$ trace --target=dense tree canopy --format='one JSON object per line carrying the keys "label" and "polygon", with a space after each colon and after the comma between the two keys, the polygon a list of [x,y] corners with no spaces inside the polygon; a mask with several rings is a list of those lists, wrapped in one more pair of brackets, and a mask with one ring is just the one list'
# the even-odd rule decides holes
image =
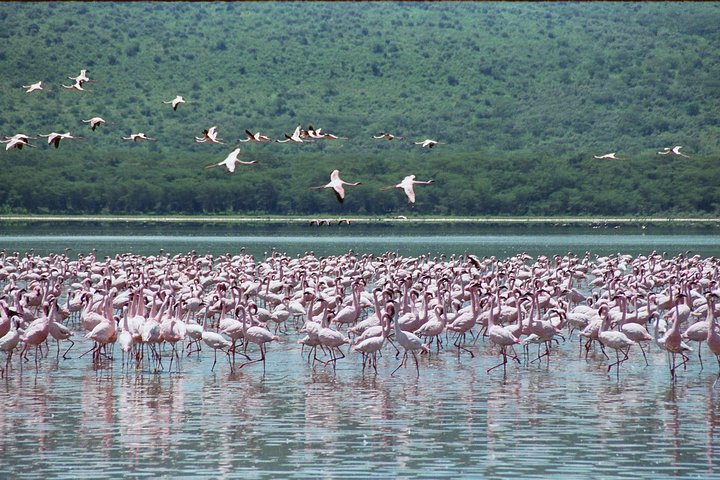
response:
{"label": "dense tree canopy", "polygon": [[[720,211],[720,3],[636,3],[346,2],[153,3],[35,2],[0,4],[0,135],[70,132],[85,139],[62,141],[58,150],[37,139],[32,149],[0,151],[0,211],[39,213],[327,213],[463,215],[715,215]],[[233,175],[203,168],[226,157],[246,128],[280,139],[301,123],[349,138],[302,144],[242,144],[243,159],[259,163],[239,166]],[[360,181],[341,206],[330,193],[306,188],[326,183],[334,167],[349,181]],[[435,184],[417,186],[417,205],[410,207],[399,191],[379,191],[412,173]],[[226,145],[197,144],[192,138],[216,124]],[[62,89],[83,68],[89,69],[88,93]],[[120,138],[140,130],[158,141],[134,144]],[[663,147],[681,145],[691,158],[657,154]],[[80,120],[101,115],[108,123],[93,131]],[[446,142],[430,150],[412,144],[427,137]],[[179,94],[189,101],[175,111],[163,103]],[[405,140],[374,140],[372,136],[386,130]],[[41,80],[46,90],[28,93],[21,87]],[[592,156],[615,151],[622,160],[601,161]]]}

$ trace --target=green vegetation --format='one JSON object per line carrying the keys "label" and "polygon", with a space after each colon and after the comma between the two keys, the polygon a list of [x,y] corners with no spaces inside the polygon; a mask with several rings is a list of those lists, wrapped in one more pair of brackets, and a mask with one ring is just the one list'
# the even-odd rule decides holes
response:
{"label": "green vegetation", "polygon": [[[35,139],[36,149],[0,151],[0,213],[171,213],[310,214],[314,213],[460,215],[718,215],[720,211],[720,3],[456,3],[211,2],[202,3],[0,2],[0,135],[66,132],[84,136],[84,140],[64,141],[57,150]],[[243,160],[258,160],[257,165],[239,166],[234,175],[203,168],[226,157],[245,128],[279,138],[301,124],[351,138],[305,144],[243,144]],[[335,167],[347,181],[363,181],[363,185],[349,188],[346,202],[339,206],[331,192],[308,190],[307,186],[324,184]],[[378,191],[411,173],[437,183],[417,186],[417,205],[409,207],[400,191]],[[196,144],[192,138],[215,124],[227,145]],[[89,68],[88,93],[62,89],[83,68]],[[134,144],[119,138],[140,131],[159,141]],[[672,145],[682,145],[691,159],[655,153]],[[109,122],[93,132],[79,120],[98,115]],[[411,144],[427,137],[448,143],[429,150]],[[189,100],[176,111],[161,103],[179,94]],[[401,141],[373,140],[372,135],[385,131],[407,137]],[[21,87],[42,79],[45,90],[26,94]],[[625,160],[601,161],[592,156],[613,151]]]}

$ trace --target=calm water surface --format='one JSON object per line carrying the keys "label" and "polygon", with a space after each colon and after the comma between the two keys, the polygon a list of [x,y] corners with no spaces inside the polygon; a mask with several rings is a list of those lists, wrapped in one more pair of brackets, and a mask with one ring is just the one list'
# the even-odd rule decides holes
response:
{"label": "calm water surface", "polygon": [[[419,379],[412,363],[390,376],[398,361],[390,347],[379,361],[378,372],[362,371],[360,355],[350,353],[336,368],[308,364],[295,341],[301,337],[292,331],[270,346],[265,374],[260,363],[233,371],[222,353],[212,373],[213,355],[207,350],[183,360],[178,371],[157,373],[123,369],[119,358],[95,367],[88,356],[77,358],[92,345],[79,337],[67,360],[57,359],[55,343],[36,374],[32,360],[22,366],[16,361],[0,384],[0,475],[9,478],[96,478],[103,476],[138,478],[550,478],[720,478],[720,385],[714,386],[719,366],[703,346],[705,368],[701,370],[694,351],[688,368],[673,385],[665,356],[653,345],[648,368],[636,349],[617,376],[606,372],[607,360],[598,352],[581,358],[577,335],[558,346],[550,360],[485,372],[500,359],[481,339],[474,347],[475,358],[446,351],[421,358]],[[720,254],[715,230],[635,232],[563,229],[474,231],[449,227],[443,231],[366,230],[353,228],[307,231],[310,227],[245,231],[224,227],[206,229],[150,226],[133,229],[70,225],[67,229],[41,226],[0,230],[0,248],[16,251],[57,252],[68,246],[80,254],[96,247],[99,254],[177,252],[222,253],[243,248],[259,255],[273,247],[292,254],[309,250],[337,255],[351,248],[360,253],[396,250],[405,255],[432,253],[508,256],[524,250],[532,255],[577,252],[638,254],[658,250],[671,254],[691,250],[704,256]]]}

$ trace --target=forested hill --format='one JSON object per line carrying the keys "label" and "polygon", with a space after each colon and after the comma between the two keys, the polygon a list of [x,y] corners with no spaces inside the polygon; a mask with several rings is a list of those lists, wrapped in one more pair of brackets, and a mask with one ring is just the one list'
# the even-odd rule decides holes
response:
{"label": "forested hill", "polygon": [[[0,152],[0,211],[77,213],[260,212],[282,214],[325,212],[483,215],[654,214],[719,214],[720,202],[720,4],[684,2],[640,3],[390,2],[216,2],[200,3],[0,2],[0,134],[69,132],[85,139],[64,141],[56,151],[39,139],[30,142],[38,147]],[[242,144],[243,159],[258,161],[229,175],[203,167],[224,159],[247,128],[279,139],[299,125],[313,126],[349,139],[299,144]],[[340,206],[330,193],[306,188],[326,183],[334,167],[349,181],[363,181],[361,186],[348,188],[348,200]],[[379,191],[412,173],[435,184],[417,186],[417,204],[410,208],[400,192]],[[196,144],[192,138],[216,124],[226,145]],[[92,80],[81,93],[60,87],[86,67]],[[133,144],[120,138],[141,131],[158,141]],[[108,122],[93,132],[81,120],[100,115]],[[182,94],[188,102],[175,110],[161,102]],[[429,150],[413,144],[427,137],[446,143]],[[655,153],[678,144],[690,158]],[[371,136],[387,130],[405,140],[375,140]],[[28,93],[21,87],[42,80],[45,90]],[[595,160],[593,156],[617,151],[618,161]]]}

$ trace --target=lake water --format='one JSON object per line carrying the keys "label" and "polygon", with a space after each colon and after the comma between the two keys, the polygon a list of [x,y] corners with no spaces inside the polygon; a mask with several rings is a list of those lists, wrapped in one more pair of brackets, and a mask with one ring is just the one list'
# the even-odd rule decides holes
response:
{"label": "lake water", "polygon": [[[606,372],[607,361],[598,351],[581,357],[577,334],[555,348],[549,361],[509,365],[505,375],[501,369],[485,372],[500,359],[481,338],[473,348],[475,358],[448,351],[421,357],[419,378],[412,363],[391,375],[399,361],[387,347],[376,372],[362,369],[360,355],[349,353],[333,367],[307,363],[296,342],[300,335],[291,332],[269,347],[266,369],[260,364],[232,370],[223,354],[212,372],[213,354],[207,350],[182,360],[179,371],[154,373],[121,367],[119,348],[113,361],[94,366],[88,355],[78,359],[92,344],[79,337],[67,360],[57,359],[54,341],[37,374],[32,360],[21,367],[16,358],[0,385],[0,476],[6,478],[89,478],[108,477],[151,478],[562,478],[720,478],[720,385],[715,385],[719,366],[704,346],[705,368],[701,370],[695,352],[675,383],[671,380],[665,354],[652,344],[647,367],[636,349],[617,376]],[[702,256],[720,255],[717,227],[670,229],[651,228],[525,227],[469,228],[465,226],[377,227],[346,225],[329,227],[193,225],[29,224],[0,226],[0,249],[20,251],[85,253],[96,247],[98,256],[129,252],[144,254],[181,253],[194,249],[201,253],[250,252],[258,256],[273,248],[295,255],[312,249],[319,255],[397,251],[403,255],[469,253],[502,257],[525,251],[534,256],[574,252],[647,254],[654,250],[672,255],[689,250]]]}

